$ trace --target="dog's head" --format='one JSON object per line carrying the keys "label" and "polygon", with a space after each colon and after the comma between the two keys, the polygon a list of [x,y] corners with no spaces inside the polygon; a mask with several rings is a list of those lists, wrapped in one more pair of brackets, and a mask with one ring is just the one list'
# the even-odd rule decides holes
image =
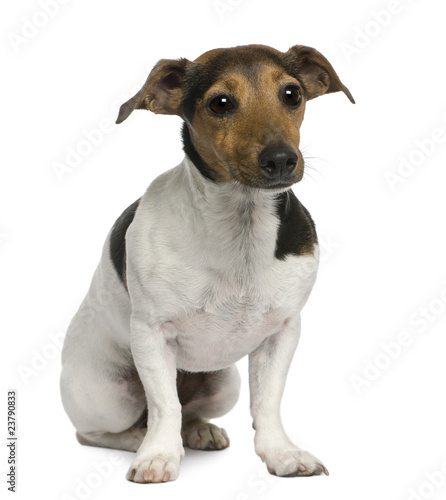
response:
{"label": "dog's head", "polygon": [[249,45],[226,49],[216,49],[205,53],[193,62],[186,59],[159,61],[149,75],[142,89],[132,98],[121,106],[117,124],[126,119],[134,109],[146,109],[157,113],[178,115],[184,119],[183,134],[184,150],[205,177],[217,182],[238,182],[252,187],[268,189],[286,188],[302,179],[304,164],[299,148],[301,124],[303,120],[306,101],[327,93],[343,91],[354,104],[354,99],[349,91],[342,83],[328,60],[314,48],[297,45],[283,53],[269,47],[260,45]]}

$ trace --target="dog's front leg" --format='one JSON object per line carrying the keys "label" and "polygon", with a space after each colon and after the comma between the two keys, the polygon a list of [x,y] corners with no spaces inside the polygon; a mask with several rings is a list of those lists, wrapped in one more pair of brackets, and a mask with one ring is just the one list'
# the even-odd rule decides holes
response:
{"label": "dog's front leg", "polygon": [[321,462],[309,453],[294,445],[284,431],[280,415],[280,404],[290,364],[299,340],[300,330],[300,317],[291,321],[278,333],[267,338],[249,357],[249,370],[251,405],[251,411],[255,432],[255,446],[256,452],[266,464],[269,472],[279,476],[317,475],[328,472]]}
{"label": "dog's front leg", "polygon": [[131,348],[137,370],[145,390],[148,408],[148,420],[147,433],[127,474],[128,479],[137,482],[162,482],[177,479],[179,472],[179,466],[184,453],[181,436],[181,406],[177,395],[176,382],[176,365],[175,352],[172,346],[168,344],[159,328],[150,328],[144,318],[133,315],[131,322]]}

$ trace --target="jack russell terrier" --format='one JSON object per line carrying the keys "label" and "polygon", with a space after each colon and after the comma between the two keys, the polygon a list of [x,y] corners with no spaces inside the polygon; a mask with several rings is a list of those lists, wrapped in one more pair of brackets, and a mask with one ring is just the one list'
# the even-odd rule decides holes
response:
{"label": "jack russell terrier", "polygon": [[293,444],[283,429],[279,409],[287,374],[300,334],[300,313],[315,282],[319,255],[316,231],[310,215],[293,193],[290,186],[302,179],[305,163],[299,150],[300,130],[307,101],[326,93],[342,91],[355,102],[327,59],[315,49],[298,45],[283,53],[266,46],[252,45],[208,51],[195,60],[159,60],[140,91],[120,108],[117,124],[122,122],[137,108],[157,113],[179,115],[184,121],[182,132],[185,156],[181,164],[156,178],[142,197],[122,212],[107,237],[101,258],[87,295],[68,328],[62,358],[61,394],[64,406],[82,444],[133,451],[137,453],[126,478],[139,483],[176,480],[185,447],[206,450],[224,449],[230,445],[227,432],[208,421],[227,413],[238,400],[240,380],[235,362],[249,355],[250,406],[255,432],[255,451],[266,464],[269,472],[278,476],[311,476],[329,472],[317,458]]}

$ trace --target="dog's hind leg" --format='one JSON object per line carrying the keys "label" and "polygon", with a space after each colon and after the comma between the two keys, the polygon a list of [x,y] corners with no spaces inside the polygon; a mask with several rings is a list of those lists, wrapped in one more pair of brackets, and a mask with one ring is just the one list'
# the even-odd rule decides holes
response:
{"label": "dog's hind leg", "polygon": [[193,449],[212,450],[224,449],[229,446],[229,438],[226,431],[209,422],[209,419],[222,416],[232,409],[238,399],[240,387],[240,377],[237,369],[235,365],[226,369],[212,372],[189,373],[178,371],[177,384],[179,398],[182,405],[182,431],[183,445]]}
{"label": "dog's hind leg", "polygon": [[141,444],[146,434],[147,430],[146,426],[147,420],[146,410],[145,410],[140,420],[132,427],[124,431],[116,433],[108,432],[102,432],[98,431],[94,432],[83,432],[85,433],[76,432],[76,437],[80,444],[90,446],[102,447],[136,452]]}
{"label": "dog's hind leg", "polygon": [[133,451],[137,451],[146,433],[147,409],[145,394],[135,367],[117,368],[107,364],[98,356],[99,360],[96,366],[86,357],[76,364],[72,362],[71,358],[65,361],[62,372],[61,383],[62,400],[66,411],[77,431],[76,435],[79,442],[84,445],[103,447]]}

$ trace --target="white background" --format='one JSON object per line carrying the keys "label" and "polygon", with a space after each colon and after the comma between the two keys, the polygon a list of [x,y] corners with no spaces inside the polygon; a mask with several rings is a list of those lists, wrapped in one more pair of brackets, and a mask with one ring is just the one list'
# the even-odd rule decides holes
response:
{"label": "white background", "polygon": [[[67,1],[48,17],[39,1],[3,2],[0,55],[2,63],[0,236],[2,377],[1,407],[5,415],[7,389],[18,391],[18,499],[127,498],[245,500],[283,498],[360,500],[426,498],[444,498],[446,490],[445,320],[446,282],[445,191],[446,125],[444,13],[441,0],[362,1],[346,0],[312,2],[248,0],[222,0],[219,12],[213,1]],[[164,485],[136,485],[124,479],[133,454],[80,446],[60,402],[58,380],[60,369],[60,339],[87,289],[108,230],[121,211],[142,194],[153,178],[181,161],[180,119],[138,111],[121,126],[111,125],[99,144],[84,148],[80,164],[58,177],[54,170],[55,162],[66,163],[67,150],[78,148],[88,132],[116,119],[117,106],[137,91],[158,59],[185,57],[192,60],[208,49],[250,43],[263,43],[284,51],[296,43],[314,46],[329,59],[358,102],[354,107],[342,93],[320,97],[308,104],[301,136],[309,167],[305,179],[293,189],[315,219],[322,244],[322,261],[316,286],[303,314],[303,336],[291,369],[282,406],[284,425],[296,443],[320,457],[331,473],[329,477],[281,479],[269,475],[254,451],[248,398],[246,359],[239,362],[244,384],[238,405],[220,421],[232,438],[230,449],[220,452],[186,452],[178,481]],[[2,416],[0,428],[3,495],[6,490],[6,419]],[[403,173],[393,190],[385,175]],[[402,157],[416,165],[401,168]],[[425,141],[434,135],[438,143]]]}

